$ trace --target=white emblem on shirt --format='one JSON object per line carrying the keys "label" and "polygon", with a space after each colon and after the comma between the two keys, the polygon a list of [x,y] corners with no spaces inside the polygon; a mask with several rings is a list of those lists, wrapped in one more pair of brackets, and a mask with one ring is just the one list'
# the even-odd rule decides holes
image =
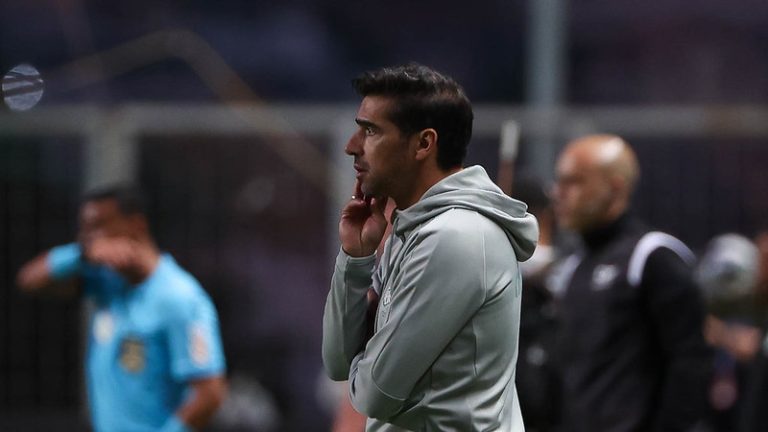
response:
{"label": "white emblem on shirt", "polygon": [[385,292],[383,300],[383,305],[386,306],[391,302],[392,295],[391,292],[391,288],[387,288],[387,289]]}
{"label": "white emblem on shirt", "polygon": [[93,326],[93,334],[95,341],[101,344],[108,342],[112,337],[114,333],[114,321],[112,315],[109,311],[98,311],[94,317]]}
{"label": "white emblem on shirt", "polygon": [[199,324],[192,324],[189,328],[189,346],[190,356],[192,360],[196,365],[201,366],[207,364],[209,360],[209,350],[205,331],[203,325]]}
{"label": "white emblem on shirt", "polygon": [[595,267],[592,277],[592,289],[596,291],[608,289],[619,274],[619,268],[615,265],[600,264]]}

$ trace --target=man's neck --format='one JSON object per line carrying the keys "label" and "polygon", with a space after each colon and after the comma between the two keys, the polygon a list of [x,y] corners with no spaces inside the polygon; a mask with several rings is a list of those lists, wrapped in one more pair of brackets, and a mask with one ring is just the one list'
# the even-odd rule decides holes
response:
{"label": "man's neck", "polygon": [[582,238],[586,247],[591,250],[597,250],[612,240],[622,229],[627,223],[629,218],[626,213],[620,215],[616,218],[608,220],[581,233]]}
{"label": "man's neck", "polygon": [[405,198],[396,199],[397,207],[398,210],[403,210],[410,207],[419,201],[428,190],[436,184],[449,176],[461,171],[463,168],[459,166],[445,171],[437,169],[428,171],[418,178],[414,186]]}

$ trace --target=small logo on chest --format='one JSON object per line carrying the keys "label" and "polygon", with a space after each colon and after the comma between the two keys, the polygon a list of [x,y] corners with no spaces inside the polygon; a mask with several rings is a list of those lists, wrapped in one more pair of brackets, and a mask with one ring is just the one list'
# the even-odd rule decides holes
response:
{"label": "small logo on chest", "polygon": [[602,264],[595,267],[592,276],[592,282],[591,286],[593,291],[599,291],[607,289],[611,287],[614,281],[620,272],[618,266]]}
{"label": "small logo on chest", "polygon": [[391,289],[392,288],[387,288],[384,294],[383,301],[382,299],[383,303],[384,306],[388,306],[390,303],[392,298]]}
{"label": "small logo on chest", "polygon": [[139,338],[124,338],[120,347],[120,363],[125,370],[132,373],[136,373],[140,372],[144,369],[146,362],[146,351],[144,343]]}

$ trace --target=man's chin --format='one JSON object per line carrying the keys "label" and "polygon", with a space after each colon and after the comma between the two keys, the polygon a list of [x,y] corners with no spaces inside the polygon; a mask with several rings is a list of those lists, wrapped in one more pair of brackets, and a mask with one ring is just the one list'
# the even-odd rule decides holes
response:
{"label": "man's chin", "polygon": [[376,190],[379,189],[374,186],[373,186],[369,183],[365,182],[361,182],[361,191],[363,192],[364,196],[377,196]]}
{"label": "man's chin", "polygon": [[558,227],[563,230],[570,232],[578,233],[581,232],[581,227],[577,224],[572,221],[560,220],[558,222]]}

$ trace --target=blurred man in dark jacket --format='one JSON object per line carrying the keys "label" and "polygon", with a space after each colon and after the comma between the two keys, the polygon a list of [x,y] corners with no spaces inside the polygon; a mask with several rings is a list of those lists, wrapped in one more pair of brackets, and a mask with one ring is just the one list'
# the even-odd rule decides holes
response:
{"label": "blurred man in dark jacket", "polygon": [[584,247],[564,261],[566,283],[560,305],[564,418],[564,430],[612,432],[635,431],[683,431],[691,429],[706,413],[706,390],[711,368],[711,353],[703,338],[702,331],[704,312],[700,294],[692,278],[693,254],[681,241],[667,234],[651,231],[628,214],[631,195],[639,177],[639,169],[635,154],[625,141],[614,135],[594,135],[575,140],[566,147],[558,160],[554,198],[556,216],[560,227],[578,234]]}

